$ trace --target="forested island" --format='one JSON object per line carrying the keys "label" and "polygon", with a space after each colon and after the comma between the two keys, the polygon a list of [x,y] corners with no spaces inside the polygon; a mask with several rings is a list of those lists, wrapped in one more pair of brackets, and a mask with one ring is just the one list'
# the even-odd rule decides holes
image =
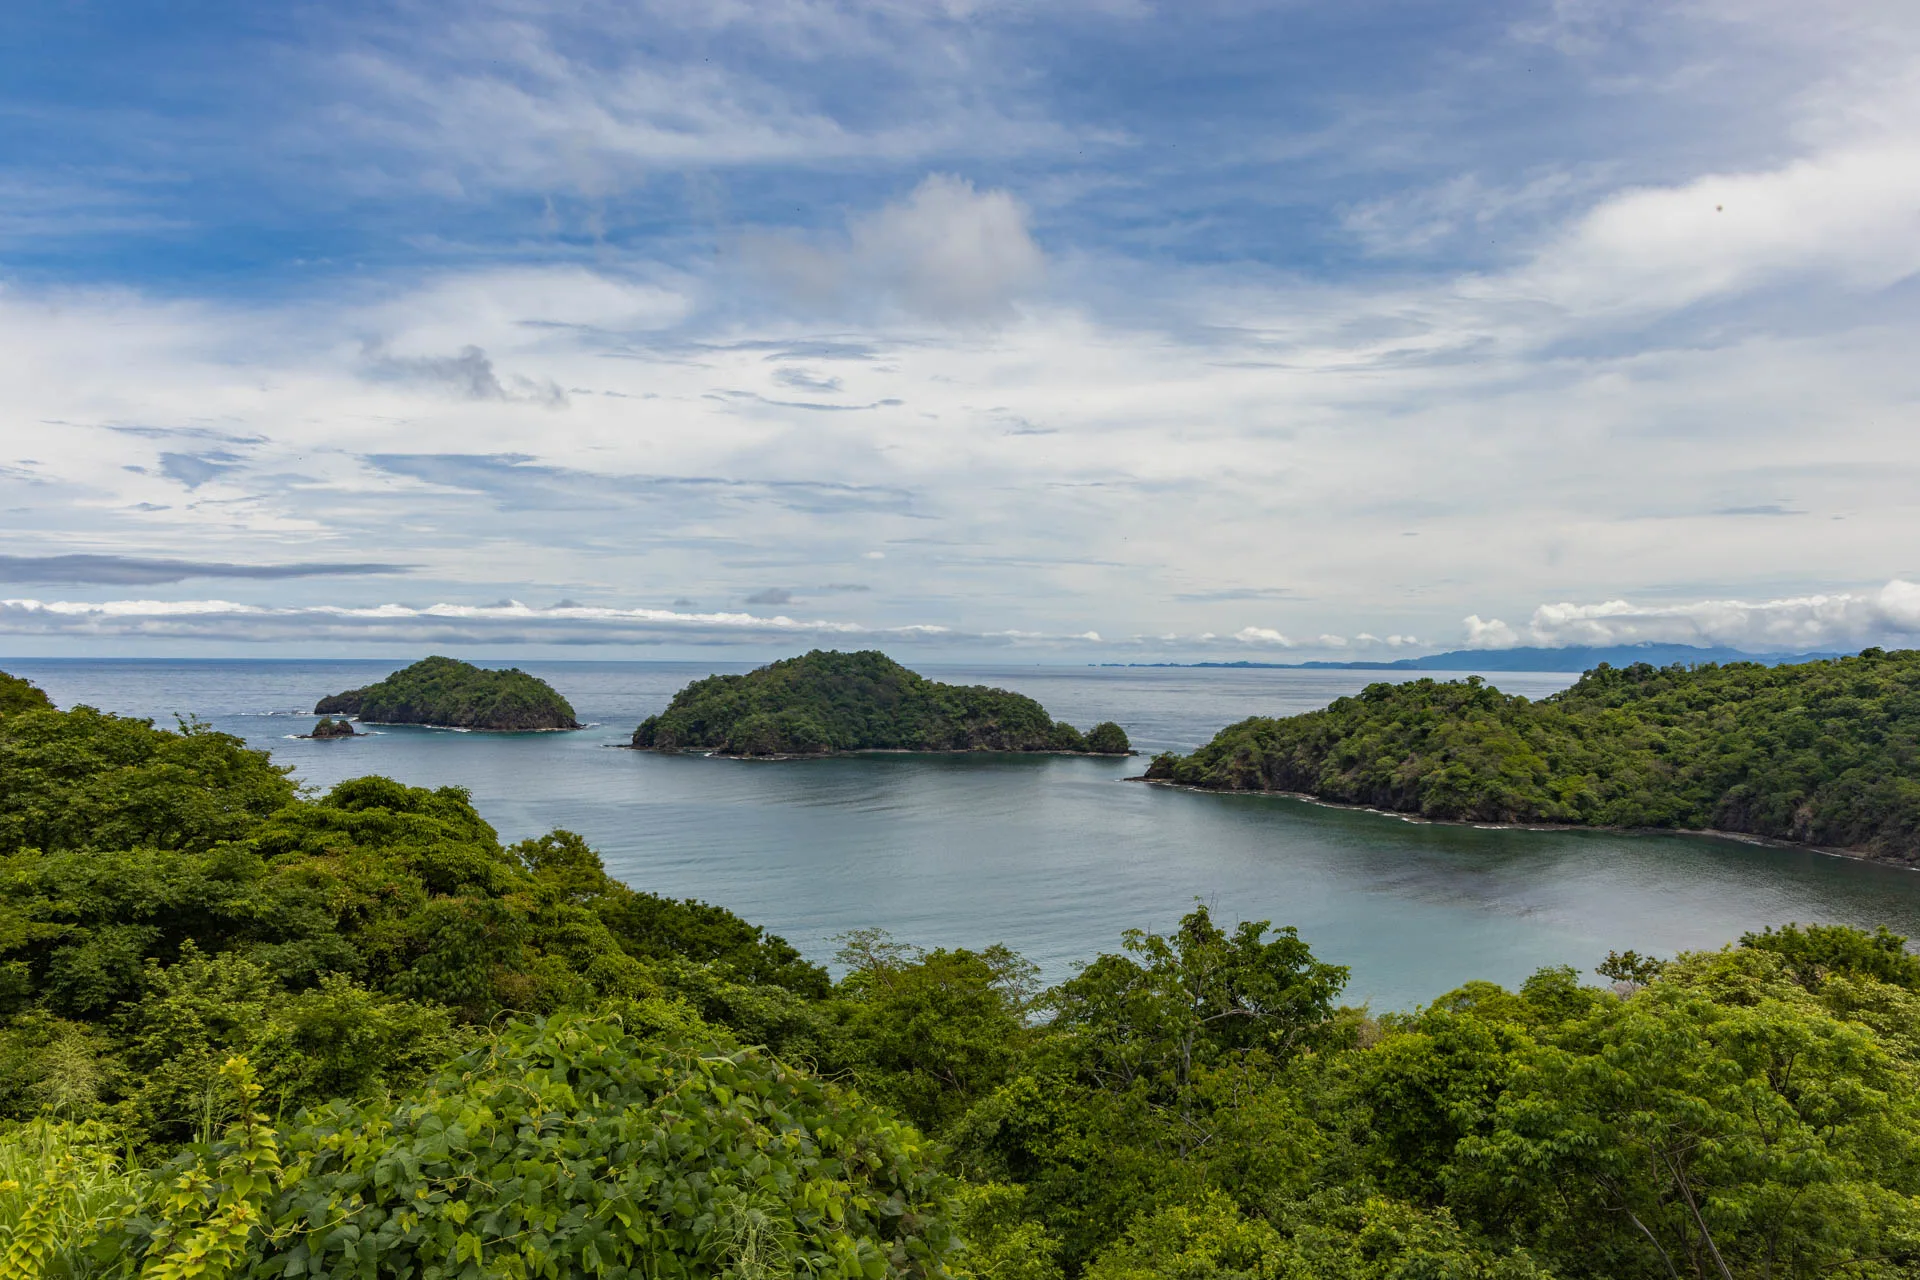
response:
{"label": "forested island", "polygon": [[997,752],[1049,752],[1118,755],[1130,754],[1128,737],[1118,723],[1102,722],[1085,733],[1054,718],[1033,698],[985,686],[958,686],[928,680],[877,651],[843,652],[817,650],[740,675],[717,675],[693,682],[676,694],[666,710],[640,724],[631,739],[633,748],[663,751],[699,751],[753,757],[818,755],[848,751]]}
{"label": "forested island", "polygon": [[412,665],[375,684],[321,699],[314,708],[315,715],[352,716],[365,722],[508,731],[579,729],[571,704],[544,681],[516,668],[488,669],[436,655]]}
{"label": "forested island", "polygon": [[1713,830],[1841,849],[1892,861],[1920,863],[1920,651],[1865,650],[1857,656],[1774,667],[1750,663],[1595,668],[1568,689],[1538,701],[1503,694],[1480,679],[1375,684],[1320,711],[1279,719],[1255,717],[1230,726],[1190,756],[1157,756],[1145,777],[1204,789],[1284,792],[1449,820]]}
{"label": "forested island", "polygon": [[1069,981],[1041,991],[1032,966],[1002,947],[923,950],[869,930],[844,936],[837,977],[719,906],[664,898],[611,880],[587,842],[563,830],[505,846],[459,788],[420,789],[372,776],[304,796],[272,760],[229,736],[6,696],[0,717],[0,1267],[17,1277],[545,1277],[832,1277],[847,1280],[1671,1280],[1894,1280],[1920,1269],[1920,963],[1895,935],[1828,926],[1766,930],[1723,949],[1668,958],[1608,955],[1596,987],[1569,968],[1543,969],[1514,990],[1474,981],[1407,1013],[1342,1005],[1346,974],[1289,929],[1192,910],[1170,933],[1131,932]]}

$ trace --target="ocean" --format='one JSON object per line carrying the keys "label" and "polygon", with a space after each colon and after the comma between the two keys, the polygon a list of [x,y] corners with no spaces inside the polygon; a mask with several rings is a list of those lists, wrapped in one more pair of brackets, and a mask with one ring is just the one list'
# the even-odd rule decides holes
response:
{"label": "ocean", "polygon": [[[1124,929],[1168,929],[1198,900],[1227,922],[1253,918],[1296,927],[1321,958],[1351,967],[1348,1000],[1381,1009],[1413,1007],[1475,977],[1513,985],[1541,966],[1568,964],[1588,975],[1610,948],[1660,955],[1723,944],[1770,923],[1842,922],[1920,934],[1920,874],[1816,853],[1692,836],[1522,831],[1425,824],[1276,797],[1202,795],[1130,783],[1153,751],[1189,749],[1244,716],[1306,711],[1373,682],[1432,673],[1038,666],[916,666],[931,678],[1017,689],[1083,729],[1103,718],[1122,723],[1143,755],[1130,759],[876,755],[774,763],[668,756],[619,749],[636,724],[690,680],[748,664],[531,661],[515,663],[553,683],[591,727],[579,732],[507,735],[393,727],[347,741],[301,741],[318,697],[374,681],[409,661],[0,660],[0,668],[36,681],[61,707],[82,703],[163,723],[196,717],[270,752],[313,789],[372,772],[422,786],[461,785],[508,842],[563,826],[588,838],[613,874],[639,889],[720,903],[830,963],[840,933],[873,926],[920,946],[1013,946],[1056,982],[1119,942]],[[1572,682],[1574,675],[1499,672],[1487,678],[1505,691],[1540,697]]]}

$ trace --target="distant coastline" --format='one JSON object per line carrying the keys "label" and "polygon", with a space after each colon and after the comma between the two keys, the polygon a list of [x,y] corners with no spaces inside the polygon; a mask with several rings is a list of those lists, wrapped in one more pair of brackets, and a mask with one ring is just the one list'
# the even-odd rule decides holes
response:
{"label": "distant coastline", "polygon": [[1222,661],[1088,664],[1099,667],[1394,671],[1582,672],[1600,665],[1625,666],[1644,661],[1653,665],[1752,662],[1775,666],[1852,656],[1850,652],[1754,653],[1729,648],[1664,644],[1566,647],[1562,648],[1522,647],[1494,650],[1458,650],[1397,660],[1347,661],[1319,660],[1289,663],[1244,660]]}

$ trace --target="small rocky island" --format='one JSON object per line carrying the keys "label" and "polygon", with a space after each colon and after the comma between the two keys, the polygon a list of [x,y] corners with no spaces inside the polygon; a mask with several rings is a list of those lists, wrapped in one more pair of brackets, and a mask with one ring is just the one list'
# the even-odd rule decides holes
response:
{"label": "small rocky island", "polygon": [[314,708],[315,715],[352,716],[366,723],[399,724],[504,731],[580,729],[571,705],[547,683],[516,668],[486,669],[437,655],[410,666],[377,683],[322,699]]}
{"label": "small rocky island", "polygon": [[716,675],[682,688],[665,711],[642,722],[632,737],[633,748],[666,752],[695,751],[742,757],[795,757],[859,751],[1066,753],[1108,755],[1130,755],[1128,736],[1118,724],[1106,721],[1085,732],[1055,719],[1033,698],[985,686],[956,686],[928,680],[877,651],[845,652],[817,650],[740,675]]}
{"label": "small rocky island", "polygon": [[347,719],[336,720],[330,717],[323,717],[315,725],[309,734],[303,736],[310,739],[320,740],[360,736]]}

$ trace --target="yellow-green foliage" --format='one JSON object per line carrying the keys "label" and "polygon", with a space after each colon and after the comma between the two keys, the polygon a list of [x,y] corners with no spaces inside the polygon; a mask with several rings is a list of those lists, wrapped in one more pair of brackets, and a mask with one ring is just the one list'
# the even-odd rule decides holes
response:
{"label": "yellow-green foliage", "polygon": [[130,1166],[125,1150],[102,1125],[38,1120],[0,1130],[0,1278],[7,1280],[63,1280],[105,1275],[116,1269],[119,1260],[111,1249],[101,1247],[102,1238],[134,1211],[149,1183],[146,1173]]}
{"label": "yellow-green foliage", "polygon": [[613,1017],[565,1016],[509,1026],[405,1102],[357,1108],[338,1103],[301,1116],[278,1137],[250,1107],[257,1090],[238,1061],[226,1068],[247,1103],[221,1144],[191,1152],[163,1182],[150,1215],[124,1232],[126,1249],[155,1280],[218,1280],[244,1265],[255,1275],[538,1277],[606,1276],[762,1278],[800,1274],[856,1280],[942,1277],[953,1245],[945,1214],[948,1181],[932,1169],[933,1148],[913,1130],[854,1096],[754,1051],[726,1044],[635,1038]]}
{"label": "yellow-green foliage", "polygon": [[27,710],[51,709],[52,704],[44,692],[27,680],[0,671],[0,716]]}

